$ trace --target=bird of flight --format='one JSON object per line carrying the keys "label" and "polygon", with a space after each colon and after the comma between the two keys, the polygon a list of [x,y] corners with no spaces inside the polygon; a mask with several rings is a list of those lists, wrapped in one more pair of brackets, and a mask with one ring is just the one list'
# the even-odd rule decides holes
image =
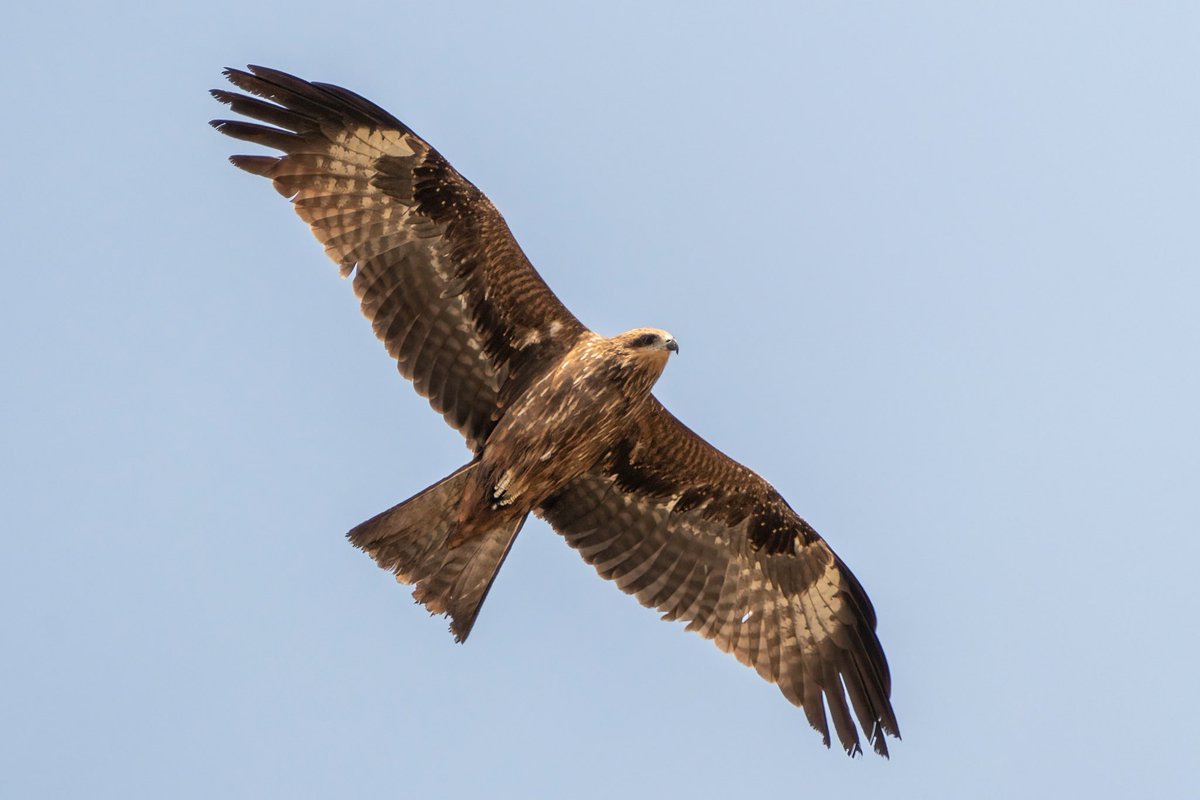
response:
{"label": "bird of flight", "polygon": [[491,585],[529,512],[544,518],[602,576],[670,620],[679,620],[774,683],[830,745],[829,718],[844,750],[861,753],[858,725],[876,753],[887,756],[886,736],[900,736],[890,700],[890,678],[872,606],[859,582],[825,542],[764,479],[708,444],[673,416],[650,392],[678,343],[664,330],[640,328],[609,338],[587,329],[556,297],[531,265],[493,204],[426,142],[389,113],[351,91],[265,68],[226,69],[228,80],[247,94],[215,89],[212,96],[251,121],[214,120],[221,133],[279,151],[283,155],[234,155],[232,164],[273,181],[352,283],[365,315],[406,378],[465,439],[474,456],[469,463],[427,489],[351,530],[349,540],[404,583],[430,612],[447,614],[457,641],[466,640]]}

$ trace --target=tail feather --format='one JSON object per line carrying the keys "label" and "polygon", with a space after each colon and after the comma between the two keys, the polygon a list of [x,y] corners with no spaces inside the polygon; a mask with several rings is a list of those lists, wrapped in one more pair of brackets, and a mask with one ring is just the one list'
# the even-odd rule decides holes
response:
{"label": "tail feather", "polygon": [[451,618],[451,631],[459,642],[466,641],[483,602],[525,519],[525,515],[497,519],[496,525],[454,547],[450,542],[458,527],[456,519],[460,499],[476,465],[471,463],[411,498],[357,526],[347,534],[352,544],[368,553],[379,566],[394,573],[399,582],[415,585],[413,596],[433,614],[445,614]]}

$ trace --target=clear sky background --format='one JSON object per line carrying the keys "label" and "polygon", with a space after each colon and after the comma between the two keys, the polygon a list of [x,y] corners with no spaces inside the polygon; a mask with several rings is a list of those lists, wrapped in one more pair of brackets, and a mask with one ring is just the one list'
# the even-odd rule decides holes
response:
{"label": "clear sky background", "polygon": [[[5,511],[0,559],[0,795],[7,797],[1074,797],[1196,797],[1200,478],[1200,11],[1195,3],[791,3],[785,4],[300,2],[283,4],[208,2],[178,11],[147,3],[15,4],[0,26],[4,280],[0,301],[0,473]],[[542,522],[526,525],[465,647],[342,537],[345,530],[450,472],[468,457],[460,441],[400,378],[321,249],[271,186],[224,162],[240,145],[210,130],[221,67],[251,61],[354,88],[410,123],[492,198],[548,282],[584,322],[606,334],[645,324],[670,329],[683,344],[656,391],[685,422],[772,481],[850,564],[876,603],[903,736],[890,762],[824,750],[798,710],[745,667],[605,583]]]}

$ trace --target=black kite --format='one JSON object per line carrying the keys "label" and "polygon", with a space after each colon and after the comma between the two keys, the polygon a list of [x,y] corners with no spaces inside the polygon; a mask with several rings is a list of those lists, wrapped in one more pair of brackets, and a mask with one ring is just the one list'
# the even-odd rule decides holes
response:
{"label": "black kite", "polygon": [[349,540],[406,584],[431,612],[448,614],[455,638],[465,641],[496,573],[530,511],[546,519],[599,573],[669,620],[681,620],[778,686],[830,744],[826,705],[842,746],[850,754],[862,752],[854,716],[877,753],[887,755],[886,735],[898,736],[886,660],[875,632],[876,615],[861,585],[820,536],[759,476],[714,448],[676,419],[650,392],[677,343],[666,332],[645,327],[608,339],[589,330],[564,307],[534,270],[492,203],[412,130],[386,111],[345,89],[258,67],[224,73],[245,94],[216,90],[213,95],[237,113],[261,122],[213,121],[217,130],[283,152],[282,156],[236,155],[234,165],[273,181],[353,284],[364,313],[406,377],[466,440],[474,460],[437,484],[350,531]]}

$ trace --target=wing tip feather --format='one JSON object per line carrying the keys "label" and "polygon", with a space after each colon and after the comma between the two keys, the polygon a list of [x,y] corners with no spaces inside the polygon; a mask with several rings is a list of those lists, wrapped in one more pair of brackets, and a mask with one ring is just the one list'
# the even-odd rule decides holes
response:
{"label": "wing tip feather", "polygon": [[279,157],[254,155],[231,155],[228,160],[234,166],[252,174],[268,178],[273,177],[273,172],[279,161]]}

